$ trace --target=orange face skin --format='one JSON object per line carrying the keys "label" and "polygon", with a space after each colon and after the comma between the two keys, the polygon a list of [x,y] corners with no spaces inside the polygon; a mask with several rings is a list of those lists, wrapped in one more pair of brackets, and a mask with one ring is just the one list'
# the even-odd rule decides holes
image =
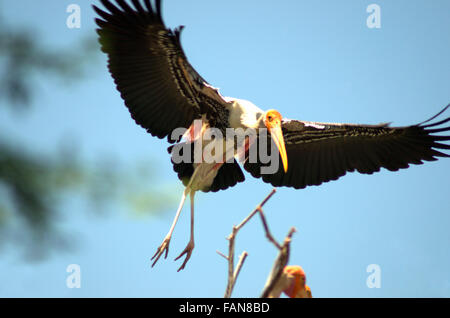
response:
{"label": "orange face skin", "polygon": [[306,297],[302,297],[305,298],[312,298],[312,294],[311,290],[309,286],[305,285],[305,291]]}
{"label": "orange face skin", "polygon": [[266,127],[270,129],[272,127],[278,125],[278,127],[281,123],[282,117],[280,113],[276,110],[272,109],[273,110],[268,110],[265,115],[264,124],[265,122]]}
{"label": "orange face skin", "polygon": [[278,111],[274,110],[270,110],[265,113],[264,123],[271,135],[273,140],[278,148],[283,164],[284,172],[287,172],[288,168],[288,163],[285,145],[281,127],[281,123],[282,117]]}
{"label": "orange face skin", "polygon": [[284,292],[288,297],[293,298],[312,298],[311,289],[306,284],[306,277],[305,273],[301,267],[297,265],[293,265],[289,266],[286,266],[283,271],[283,274],[293,278],[293,283],[289,287],[284,290]]}

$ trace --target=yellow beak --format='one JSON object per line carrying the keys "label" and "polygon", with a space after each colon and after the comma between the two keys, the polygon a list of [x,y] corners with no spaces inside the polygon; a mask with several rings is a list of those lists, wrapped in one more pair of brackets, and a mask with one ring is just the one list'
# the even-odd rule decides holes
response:
{"label": "yellow beak", "polygon": [[288,168],[288,163],[286,151],[283,134],[282,133],[281,124],[278,124],[273,126],[270,130],[271,136],[279,151],[282,161],[284,169],[285,174],[286,173]]}

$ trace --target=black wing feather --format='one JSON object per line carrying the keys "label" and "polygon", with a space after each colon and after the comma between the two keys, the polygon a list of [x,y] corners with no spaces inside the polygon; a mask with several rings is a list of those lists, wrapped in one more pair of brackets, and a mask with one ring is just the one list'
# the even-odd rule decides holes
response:
{"label": "black wing feather", "polygon": [[161,1],[157,0],[154,7],[149,0],[131,0],[131,5],[123,0],[116,0],[117,5],[113,4],[111,0],[100,0],[108,12],[92,6],[99,16],[95,21],[99,27],[97,31],[102,50],[108,55],[108,67],[132,117],[136,122],[154,136],[161,138],[167,137],[170,142],[178,141],[170,139],[170,134],[175,128],[182,127],[188,128],[194,120],[206,114],[211,126],[225,126],[227,122],[217,123],[216,113],[220,115],[220,121],[228,118],[222,113],[228,113],[223,106],[225,102],[219,93],[210,87],[207,83],[192,67],[187,60],[180,43],[180,35],[182,27],[172,31],[165,26],[161,15]]}
{"label": "black wing feather", "polygon": [[246,161],[243,167],[255,177],[261,177],[264,182],[270,183],[275,186],[284,186],[293,187],[298,189],[313,185],[318,185],[331,180],[335,180],[349,172],[357,171],[364,174],[371,174],[385,168],[391,171],[408,168],[410,164],[421,164],[425,161],[434,161],[441,157],[450,157],[449,155],[438,150],[450,150],[450,144],[442,143],[450,140],[450,135],[434,135],[435,133],[450,132],[450,126],[441,126],[450,122],[450,117],[439,121],[430,123],[450,107],[450,104],[440,112],[428,120],[416,125],[404,127],[391,127],[387,124],[371,125],[337,124],[320,123],[292,120],[283,121],[282,126],[288,159],[288,170],[286,174],[281,164],[276,174],[261,174],[261,169],[264,165],[259,162],[253,163]]}

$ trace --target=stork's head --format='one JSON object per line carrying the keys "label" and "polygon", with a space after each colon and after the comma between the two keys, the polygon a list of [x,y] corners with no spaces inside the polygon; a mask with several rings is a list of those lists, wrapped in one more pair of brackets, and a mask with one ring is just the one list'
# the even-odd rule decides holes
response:
{"label": "stork's head", "polygon": [[297,265],[291,266],[285,266],[283,273],[290,282],[291,282],[287,288],[283,290],[285,294],[291,298],[312,298],[311,289],[306,284],[306,277],[305,273],[301,267]]}
{"label": "stork's head", "polygon": [[276,145],[279,151],[282,161],[285,173],[286,171],[287,173],[288,165],[286,150],[284,140],[281,127],[282,116],[278,111],[274,110],[268,110],[264,115],[263,121],[265,126],[271,134],[272,139]]}

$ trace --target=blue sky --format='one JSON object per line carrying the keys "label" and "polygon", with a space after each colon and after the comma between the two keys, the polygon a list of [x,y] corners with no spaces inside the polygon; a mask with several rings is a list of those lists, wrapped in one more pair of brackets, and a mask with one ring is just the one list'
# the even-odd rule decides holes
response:
{"label": "blue sky", "polygon": [[[225,95],[250,100],[262,109],[277,108],[284,117],[315,121],[369,123],[391,122],[395,125],[415,124],[429,118],[450,102],[450,40],[450,1],[249,1],[184,1],[168,0],[163,2],[163,13],[167,26],[186,25],[181,41],[190,61],[200,74]],[[449,187],[450,160],[440,160],[394,173],[385,171],[370,176],[349,174],[337,181],[303,190],[282,188],[266,205],[265,212],[274,236],[281,241],[292,225],[297,228],[292,245],[290,264],[302,265],[314,297],[450,297],[450,210]],[[187,205],[175,230],[168,260],[162,260],[151,270],[149,260],[168,230],[177,206],[157,216],[138,217],[121,206],[112,207],[106,217],[96,215],[77,198],[65,200],[60,209],[62,217],[57,224],[73,238],[77,249],[55,255],[41,263],[25,263],[11,246],[0,258],[0,296],[117,297],[222,297],[226,286],[227,264],[215,251],[227,252],[226,235],[271,191],[271,186],[246,174],[246,182],[231,189],[214,194],[198,194],[196,202],[196,249],[185,270],[177,274],[179,263],[172,260],[183,250],[189,235],[189,210]],[[81,157],[89,161],[103,155],[111,155],[125,165],[144,159],[159,166],[157,177],[149,182],[174,185],[174,196],[181,196],[182,188],[172,170],[165,142],[150,136],[131,119],[106,69],[106,58],[102,54],[93,66],[88,77],[79,84],[71,85],[41,78],[37,90],[37,105],[20,123],[13,114],[2,112],[1,127],[27,148],[37,152],[55,153],[65,137],[77,140]],[[13,25],[33,28],[48,46],[82,49],[76,45],[80,39],[93,34],[95,27],[91,1],[38,1],[2,1],[3,16]],[[265,239],[260,222],[256,217],[238,234],[236,251],[239,255],[245,249],[249,254],[232,295],[238,297],[254,297],[260,294],[276,254],[274,247]],[[82,29],[68,29],[66,7],[77,2],[82,10]],[[66,288],[66,266],[78,263],[81,267],[81,289]],[[366,7],[374,2],[381,7],[381,29],[368,29]],[[378,264],[381,269],[381,288],[367,288],[368,264]]]}

